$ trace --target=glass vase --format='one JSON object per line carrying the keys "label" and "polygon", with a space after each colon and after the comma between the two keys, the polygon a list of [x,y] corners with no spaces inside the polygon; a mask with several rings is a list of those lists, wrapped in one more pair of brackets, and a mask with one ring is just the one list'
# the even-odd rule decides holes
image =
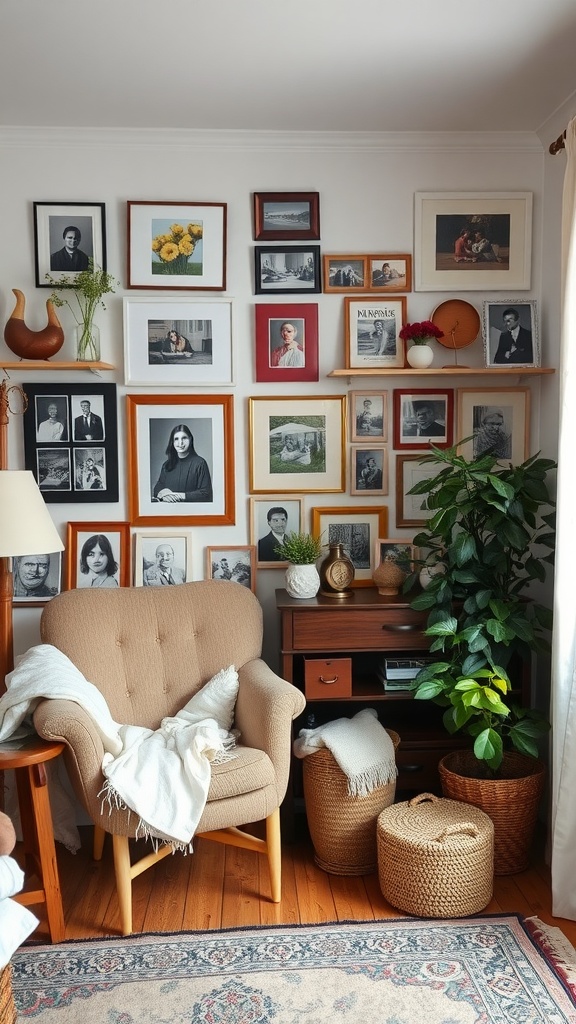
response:
{"label": "glass vase", "polygon": [[100,331],[98,326],[93,323],[84,323],[77,325],[74,329],[74,338],[76,346],[76,361],[96,362],[100,360]]}

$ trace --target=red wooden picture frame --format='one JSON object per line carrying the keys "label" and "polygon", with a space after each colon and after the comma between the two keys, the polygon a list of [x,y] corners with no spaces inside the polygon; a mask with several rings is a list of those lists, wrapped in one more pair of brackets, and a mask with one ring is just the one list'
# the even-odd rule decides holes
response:
{"label": "red wooden picture frame", "polygon": [[[440,448],[448,448],[453,442],[454,416],[454,389],[427,389],[393,389],[393,449],[406,450],[428,450],[431,443]],[[430,407],[429,422],[418,423],[418,412],[424,404]],[[444,428],[442,433],[438,430]]]}
{"label": "red wooden picture frame", "polygon": [[[318,356],[318,304],[257,304],[255,318],[255,339],[256,381],[261,382],[296,382],[300,381],[315,382],[319,381]],[[286,340],[281,333],[282,324],[289,324],[296,329],[296,334],[291,335],[297,346],[296,362],[302,361],[304,365],[276,365],[278,354],[284,347]]]}

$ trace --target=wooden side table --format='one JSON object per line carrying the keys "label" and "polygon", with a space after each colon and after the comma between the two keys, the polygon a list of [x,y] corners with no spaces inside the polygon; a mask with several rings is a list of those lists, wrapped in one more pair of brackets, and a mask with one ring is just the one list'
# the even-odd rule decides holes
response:
{"label": "wooden side table", "polygon": [[47,783],[46,762],[58,757],[64,749],[64,742],[48,742],[33,736],[18,744],[7,742],[0,745],[0,771],[15,769],[25,858],[25,875],[37,875],[42,887],[38,889],[26,889],[13,898],[25,906],[45,903],[51,941],[55,943],[64,940],[65,928]]}

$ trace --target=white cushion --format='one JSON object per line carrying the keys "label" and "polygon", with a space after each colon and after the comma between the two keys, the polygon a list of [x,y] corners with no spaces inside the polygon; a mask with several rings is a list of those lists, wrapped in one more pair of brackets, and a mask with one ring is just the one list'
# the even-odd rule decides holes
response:
{"label": "white cushion", "polygon": [[220,728],[228,732],[232,726],[239,685],[238,673],[233,665],[220,671],[199,690],[194,695],[182,710],[189,716],[188,720],[194,723],[209,719],[215,720]]}

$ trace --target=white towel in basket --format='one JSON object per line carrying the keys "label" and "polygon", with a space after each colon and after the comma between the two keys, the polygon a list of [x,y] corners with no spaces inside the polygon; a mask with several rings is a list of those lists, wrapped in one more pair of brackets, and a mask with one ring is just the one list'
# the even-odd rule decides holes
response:
{"label": "white towel in basket", "polygon": [[348,791],[351,796],[366,796],[376,788],[394,781],[397,775],[394,746],[390,737],[378,719],[376,709],[366,707],[351,718],[341,718],[312,729],[302,729],[294,741],[293,748],[295,756],[302,758],[324,747],[328,748],[348,779]]}

